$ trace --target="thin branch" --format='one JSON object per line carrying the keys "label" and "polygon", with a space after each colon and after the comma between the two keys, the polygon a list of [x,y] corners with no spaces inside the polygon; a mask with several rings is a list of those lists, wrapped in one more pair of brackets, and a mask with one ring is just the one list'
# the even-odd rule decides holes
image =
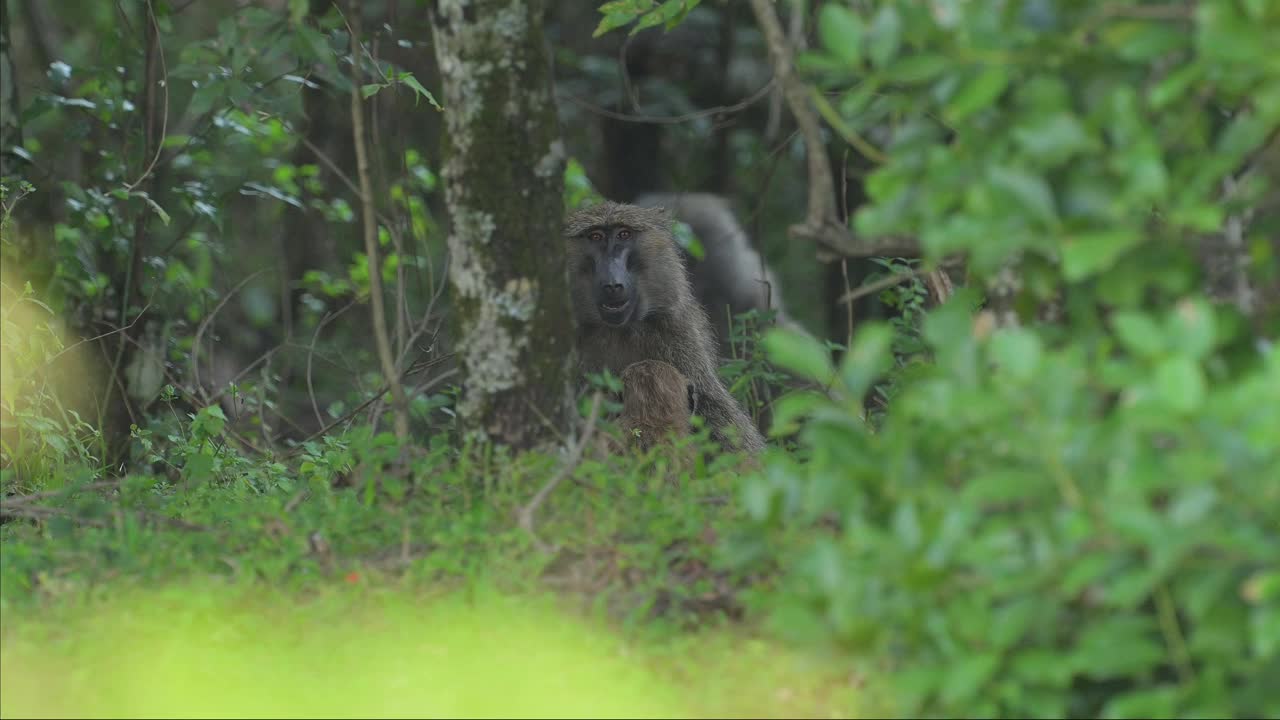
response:
{"label": "thin branch", "polygon": [[855,289],[845,293],[837,299],[836,304],[851,303],[860,298],[897,285],[917,277],[923,273],[917,269],[913,269],[906,272],[896,273],[887,277],[862,285]]}
{"label": "thin branch", "polygon": [[681,124],[705,117],[740,112],[765,97],[774,86],[776,79],[770,79],[766,84],[743,100],[732,105],[715,107],[696,111],[676,116],[654,116],[624,113],[610,110],[588,102],[575,96],[562,93],[563,97],[593,113],[625,122],[652,124]]}
{"label": "thin branch", "polygon": [[[407,400],[399,378],[388,335],[383,300],[376,220],[369,169],[369,161],[364,137],[365,133],[358,63],[353,63],[350,105],[361,197],[365,249],[368,259],[371,307],[376,346],[383,374],[392,395],[395,434],[401,442],[408,441],[409,431]],[[353,27],[349,26],[351,33],[352,53],[357,54],[359,46],[360,13],[357,7],[351,14]]]}
{"label": "thin branch", "polygon": [[540,550],[550,553],[555,550],[539,539],[534,530],[534,514],[554,489],[580,464],[584,452],[593,435],[598,420],[602,394],[596,391],[593,395],[592,405],[584,431],[578,442],[572,447],[568,457],[557,473],[544,485],[528,504],[520,508],[517,513],[517,520],[520,527],[525,530]]}
{"label": "thin branch", "polygon": [[813,103],[814,96],[808,85],[795,73],[793,52],[774,9],[772,0],[750,0],[753,11],[766,41],[776,80],[781,86],[788,105],[804,140],[808,165],[808,192],[807,215],[803,223],[789,228],[792,237],[814,240],[843,255],[860,257],[877,256],[913,257],[919,255],[918,243],[902,239],[883,239],[872,241],[857,238],[836,216],[834,179],[826,156],[820,120]]}
{"label": "thin branch", "polygon": [[32,370],[22,377],[20,382],[28,379],[31,375],[48,367],[63,355],[85,344],[94,342],[131,329],[141,318],[152,304],[148,302],[138,313],[130,323],[122,327],[118,327],[90,338],[80,340],[64,348],[46,360],[38,367]]}
{"label": "thin branch", "polygon": [[831,221],[834,216],[834,184],[830,168],[827,164],[819,119],[810,102],[806,86],[794,72],[792,51],[770,0],[750,0],[754,14],[766,40],[775,78],[782,86],[784,96],[804,139],[809,171],[808,215],[806,221],[809,226],[817,228]]}
{"label": "thin branch", "polygon": [[249,282],[267,270],[263,269],[256,272],[243,279],[228,293],[223,297],[208,316],[202,321],[195,334],[190,357],[190,367],[195,391],[202,400],[206,403],[212,402],[200,380],[199,367],[199,352],[202,345],[202,338],[207,328],[227,302]]}
{"label": "thin branch", "polygon": [[312,377],[313,359],[315,352],[315,346],[319,335],[325,326],[355,305],[354,300],[339,310],[326,314],[317,325],[308,348],[305,377],[310,401],[318,425],[324,426],[324,421],[319,411],[315,396]]}
{"label": "thin branch", "polygon": [[[326,435],[334,428],[353,419],[357,415],[380,399],[387,392],[388,387],[384,385],[370,397],[341,417],[326,425],[319,430],[306,437],[293,448],[284,454],[283,458],[289,458],[300,452],[304,445]],[[450,369],[415,388],[415,393],[424,392],[457,373],[457,369]]]}
{"label": "thin branch", "polygon": [[169,91],[167,65],[163,45],[160,39],[160,30],[151,0],[147,0],[147,14],[155,33],[154,37],[162,72],[161,85],[164,90],[164,107],[159,141],[155,145],[155,152],[150,162],[144,171],[134,182],[125,184],[125,188],[131,192],[149,177],[159,160],[163,152],[165,138],[167,134],[167,125],[169,113]]}

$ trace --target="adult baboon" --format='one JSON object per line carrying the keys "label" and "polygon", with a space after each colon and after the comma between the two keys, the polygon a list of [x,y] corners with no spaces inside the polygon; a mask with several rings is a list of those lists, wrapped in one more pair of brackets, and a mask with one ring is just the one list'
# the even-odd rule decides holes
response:
{"label": "adult baboon", "polygon": [[698,414],[706,419],[714,437],[722,446],[735,447],[754,453],[763,448],[763,439],[752,421],[718,378],[715,341],[706,311],[694,296],[671,230],[673,218],[666,210],[603,202],[572,213],[566,220],[567,252],[582,371],[591,373],[608,369],[617,375],[630,364],[644,360],[662,360],[674,366],[690,381],[699,400]]}
{"label": "adult baboon", "polygon": [[775,310],[777,325],[799,328],[785,312],[776,276],[753,247],[725,198],[710,193],[651,193],[640,197],[635,203],[642,207],[664,207],[673,213],[675,218],[689,225],[702,246],[703,256],[700,260],[682,249],[682,254],[694,295],[707,310],[716,334],[720,355],[729,355],[730,317],[753,310]]}

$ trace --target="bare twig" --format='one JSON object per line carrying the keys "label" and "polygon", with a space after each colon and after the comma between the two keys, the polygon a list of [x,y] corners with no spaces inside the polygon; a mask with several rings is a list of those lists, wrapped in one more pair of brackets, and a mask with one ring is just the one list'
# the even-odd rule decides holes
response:
{"label": "bare twig", "polygon": [[793,52],[770,0],[750,0],[752,8],[766,41],[776,80],[781,86],[788,105],[805,142],[809,177],[807,215],[803,223],[791,227],[790,234],[794,237],[814,240],[843,255],[860,257],[875,256],[915,257],[919,255],[918,242],[892,238],[869,241],[855,237],[836,217],[834,180],[826,156],[819,116],[813,105],[813,94],[805,82],[796,74],[793,62]]}
{"label": "bare twig", "polygon": [[625,113],[614,111],[595,105],[573,95],[563,94],[570,101],[595,114],[626,122],[650,124],[681,124],[705,117],[740,112],[766,96],[773,87],[776,79],[771,80],[740,102],[730,105],[713,107],[676,116],[654,116]]}
{"label": "bare twig", "polygon": [[544,552],[551,553],[555,550],[541,541],[534,531],[534,514],[550,494],[580,463],[584,452],[593,435],[598,419],[602,395],[597,391],[593,396],[591,409],[582,435],[579,440],[571,449],[569,455],[559,470],[539,491],[528,504],[520,508],[517,513],[518,525],[527,532],[535,544]]}
{"label": "bare twig", "polygon": [[33,374],[49,366],[63,355],[85,344],[94,342],[131,329],[141,318],[152,304],[148,302],[138,313],[131,322],[124,326],[118,327],[93,337],[80,340],[64,348],[46,360],[38,367],[27,373],[21,380],[25,381]]}
{"label": "bare twig", "polygon": [[906,272],[896,273],[884,278],[863,285],[840,296],[837,300],[837,304],[850,303],[860,298],[897,285],[921,275],[921,270],[913,269]]}
{"label": "bare twig", "polygon": [[321,427],[325,424],[319,412],[315,396],[312,378],[313,358],[315,354],[315,347],[319,334],[328,323],[344,313],[356,303],[352,301],[339,310],[326,314],[317,325],[308,348],[305,377],[310,401],[317,422]]}
{"label": "bare twig", "polygon": [[[167,134],[167,124],[169,112],[169,92],[167,68],[163,45],[160,39],[160,29],[151,0],[147,0],[146,7],[147,15],[155,34],[154,39],[162,72],[161,85],[164,90],[164,107],[159,142],[155,143],[155,152],[149,164],[138,178],[131,183],[126,183],[125,188],[131,192],[149,177],[159,160],[163,152],[164,140]],[[152,82],[152,77],[147,77],[148,82]]]}
{"label": "bare twig", "polygon": [[937,305],[943,305],[954,293],[954,286],[946,270],[942,268],[939,268],[926,274],[925,279],[934,298]]}
{"label": "bare twig", "polygon": [[80,485],[11,496],[4,498],[4,505],[8,507],[28,504],[35,501],[55,497],[80,491],[90,491],[118,487],[119,480],[100,480]]}
{"label": "bare twig", "polygon": [[202,338],[207,328],[227,302],[249,282],[266,271],[260,270],[246,277],[221,299],[210,314],[201,323],[194,337],[190,360],[190,366],[195,390],[199,397],[207,404],[211,401],[200,380],[198,356],[202,343]]}
{"label": "bare twig", "polygon": [[[353,64],[350,106],[361,196],[364,242],[369,266],[371,310],[377,351],[385,380],[392,395],[395,434],[400,441],[406,441],[409,436],[407,400],[396,367],[387,330],[382,291],[381,268],[378,253],[377,227],[369,169],[369,160],[364,136],[365,132],[358,62]],[[351,39],[353,56],[359,49],[360,11],[356,9],[351,15]]]}
{"label": "bare twig", "polygon": [[[0,504],[0,517],[10,517],[37,520],[46,520],[53,517],[68,516],[75,522],[94,527],[109,527],[105,520],[77,515],[68,509],[37,505],[18,505],[5,502]],[[153,520],[179,529],[200,532],[208,532],[210,528],[176,518],[138,511],[134,513],[141,518]]]}

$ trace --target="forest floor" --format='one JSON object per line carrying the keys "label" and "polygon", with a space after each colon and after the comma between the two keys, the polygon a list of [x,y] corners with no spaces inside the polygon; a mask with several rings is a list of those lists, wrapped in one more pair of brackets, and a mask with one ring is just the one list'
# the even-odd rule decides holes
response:
{"label": "forest floor", "polygon": [[6,609],[0,631],[0,715],[7,717],[204,716],[301,717],[482,716],[505,717],[850,717],[858,715],[860,681],[846,663],[757,638],[739,624],[676,632],[651,626],[623,629],[590,619],[549,597],[518,597],[474,589],[432,595],[389,584],[346,582],[306,591],[277,592],[212,580],[150,587],[104,587],[34,606]]}
{"label": "forest floor", "polygon": [[0,536],[0,717],[166,716],[341,717],[440,716],[657,717],[874,717],[865,675],[848,655],[781,641],[766,613],[750,609],[752,590],[761,579],[726,572],[717,551],[739,523],[728,472],[699,471],[681,488],[672,487],[647,463],[611,467],[584,462],[536,513],[536,538],[514,519],[550,474],[555,458],[533,457],[477,468],[450,462],[394,503],[369,493],[367,484],[332,489],[327,478],[302,488],[248,480],[154,486],[145,477],[105,489],[91,485],[24,503],[10,498]]}

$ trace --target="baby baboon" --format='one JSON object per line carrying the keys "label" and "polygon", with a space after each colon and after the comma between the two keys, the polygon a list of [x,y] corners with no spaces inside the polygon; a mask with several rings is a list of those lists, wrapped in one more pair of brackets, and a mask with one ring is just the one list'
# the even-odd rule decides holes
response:
{"label": "baby baboon", "polygon": [[691,383],[671,364],[658,360],[643,360],[630,365],[623,370],[620,378],[623,385],[623,409],[618,424],[625,434],[627,443],[645,452],[665,439],[686,437],[691,430],[690,417],[695,405],[696,392]]}
{"label": "baby baboon", "polygon": [[766,266],[760,254],[754,249],[725,198],[709,193],[654,193],[641,196],[635,203],[643,207],[662,207],[671,211],[677,219],[688,224],[701,243],[703,254],[701,260],[682,250],[694,295],[706,308],[717,336],[718,350],[723,357],[729,355],[730,316],[754,310],[775,310],[777,325],[796,327],[784,310],[778,282],[772,270]]}
{"label": "baby baboon", "polygon": [[671,230],[673,219],[665,210],[605,202],[572,213],[566,221],[567,251],[582,371],[595,373],[607,369],[618,375],[631,364],[644,360],[661,360],[674,366],[688,379],[699,399],[699,414],[706,419],[714,437],[722,446],[737,447],[755,454],[765,443],[753,422],[724,386],[717,374],[715,341],[706,311],[694,297]]}

